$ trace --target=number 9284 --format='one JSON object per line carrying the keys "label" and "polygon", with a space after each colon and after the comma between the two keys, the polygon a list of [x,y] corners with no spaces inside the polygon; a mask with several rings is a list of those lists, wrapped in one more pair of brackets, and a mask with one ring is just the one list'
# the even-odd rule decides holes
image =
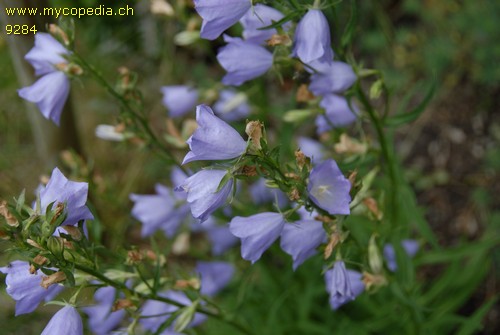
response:
{"label": "number 9284", "polygon": [[35,25],[30,26],[25,24],[23,25],[16,24],[12,25],[9,24],[5,26],[5,30],[7,35],[23,35],[34,34],[38,31],[37,30]]}

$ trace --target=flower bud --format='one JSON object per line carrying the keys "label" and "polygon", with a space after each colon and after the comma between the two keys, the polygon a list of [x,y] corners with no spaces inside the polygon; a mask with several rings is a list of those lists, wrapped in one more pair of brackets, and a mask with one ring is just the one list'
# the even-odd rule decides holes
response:
{"label": "flower bud", "polygon": [[65,46],[69,46],[70,45],[70,41],[67,34],[57,25],[55,24],[49,24],[48,29],[50,34],[55,37],[58,41],[62,42]]}
{"label": "flower bud", "polygon": [[189,233],[185,232],[180,234],[179,234],[175,240],[172,247],[172,253],[175,255],[180,255],[185,254],[189,251],[190,243],[190,237]]}
{"label": "flower bud", "polygon": [[259,150],[262,149],[260,143],[260,141],[263,135],[262,128],[263,130],[263,124],[259,121],[251,121],[246,124],[246,127],[245,131],[247,135],[248,135],[250,139],[252,144],[252,148],[255,150]]}
{"label": "flower bud", "polygon": [[308,102],[314,99],[315,97],[313,93],[309,91],[309,90],[306,84],[301,84],[298,89],[296,95],[296,101],[299,102]]}
{"label": "flower bud", "polygon": [[123,309],[127,308],[134,307],[134,303],[129,299],[118,299],[113,305],[111,311],[114,312]]}
{"label": "flower bud", "polygon": [[363,272],[363,275],[362,280],[367,290],[375,289],[387,285],[387,280],[383,275],[379,274],[372,274],[367,272]]}
{"label": "flower bud", "polygon": [[372,235],[369,242],[368,251],[368,260],[370,267],[375,274],[379,274],[382,272],[383,264],[382,256],[378,247],[375,240],[376,236]]}
{"label": "flower bud", "polygon": [[286,34],[274,34],[266,41],[268,46],[275,46],[279,45],[290,46],[292,45],[292,41],[288,35]]}
{"label": "flower bud", "polygon": [[0,216],[2,216],[6,219],[6,223],[10,226],[12,227],[16,227],[19,226],[19,223],[15,217],[10,213],[8,209],[7,204],[4,200],[0,204]]}

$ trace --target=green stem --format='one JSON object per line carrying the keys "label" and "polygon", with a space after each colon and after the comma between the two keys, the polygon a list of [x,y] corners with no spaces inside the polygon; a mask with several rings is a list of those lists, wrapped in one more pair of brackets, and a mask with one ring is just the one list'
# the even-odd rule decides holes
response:
{"label": "green stem", "polygon": [[[127,287],[124,283],[110,279],[103,274],[95,270],[78,264],[74,264],[75,268],[88,274],[91,275],[105,283],[109,284],[109,285],[126,292],[142,299],[149,300],[154,300],[163,302],[181,308],[187,307],[188,306],[173,300],[167,298],[155,295],[151,295],[138,292],[131,288]],[[244,326],[222,314],[218,314],[211,311],[205,309],[200,306],[197,306],[196,309],[197,312],[219,320],[228,324],[239,330],[242,334],[253,335],[253,333]]]}

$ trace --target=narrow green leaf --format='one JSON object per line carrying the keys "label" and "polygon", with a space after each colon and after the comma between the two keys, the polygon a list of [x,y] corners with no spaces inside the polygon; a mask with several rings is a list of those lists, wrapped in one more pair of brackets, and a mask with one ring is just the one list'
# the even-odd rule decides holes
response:
{"label": "narrow green leaf", "polygon": [[350,45],[353,38],[355,28],[356,28],[358,14],[356,2],[357,1],[351,0],[351,14],[348,22],[341,38],[341,45],[344,50],[348,45]]}
{"label": "narrow green leaf", "polygon": [[216,193],[218,193],[229,181],[233,177],[231,173],[228,171],[224,176],[218,186],[215,192]]}
{"label": "narrow green leaf", "polygon": [[463,325],[455,335],[464,335],[475,334],[477,330],[481,329],[482,323],[481,325],[483,319],[486,314],[497,301],[498,299],[498,295],[492,298],[477,310]]}

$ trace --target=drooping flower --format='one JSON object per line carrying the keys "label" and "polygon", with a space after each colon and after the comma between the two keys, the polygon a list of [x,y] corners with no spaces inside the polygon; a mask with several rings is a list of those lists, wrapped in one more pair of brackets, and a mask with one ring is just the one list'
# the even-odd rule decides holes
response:
{"label": "drooping flower", "polygon": [[[277,33],[276,28],[263,30],[259,29],[270,25],[274,22],[281,20],[284,16],[280,11],[268,6],[260,4],[256,4],[252,9],[247,11],[240,21],[244,29],[242,34],[244,39],[247,41],[258,44],[263,44],[267,40],[271,38],[271,36]],[[290,23],[284,25],[285,30],[288,30]]]}
{"label": "drooping flower", "polygon": [[81,317],[77,310],[73,307],[68,305],[58,311],[51,319],[41,334],[42,335],[55,335],[64,334],[79,335],[83,335],[83,325]]}
{"label": "drooping flower", "polygon": [[[397,270],[396,254],[393,245],[389,244],[384,245],[383,254],[386,260],[388,269],[394,272]],[[413,240],[409,239],[401,240],[401,245],[408,256],[411,258],[417,253],[419,249],[419,245],[418,241]]]}
{"label": "drooping flower", "polygon": [[250,216],[251,217],[241,217],[237,216],[232,219],[230,223],[230,230],[232,234],[241,239],[241,254],[243,258],[254,263],[260,258],[264,251],[268,249],[272,244],[280,235],[283,229],[285,222],[283,216],[278,213],[265,212]]}
{"label": "drooping flower", "polygon": [[220,92],[219,98],[213,107],[214,111],[219,117],[227,122],[237,121],[243,119],[249,115],[250,111],[250,107],[247,102],[247,96],[243,93],[239,93],[233,89],[225,89]]}
{"label": "drooping flower", "polygon": [[316,95],[322,96],[331,93],[341,93],[345,91],[353,85],[357,78],[351,66],[347,63],[336,61],[317,64],[316,70],[319,71],[311,75],[311,82],[308,87],[310,91]]}
{"label": "drooping flower", "polygon": [[325,109],[325,114],[317,116],[316,123],[318,134],[331,130],[333,128],[346,126],[356,121],[357,107],[353,102],[350,107],[345,97],[334,94],[326,94],[320,102],[319,106]]}
{"label": "drooping flower", "polygon": [[94,300],[98,303],[92,306],[83,308],[83,311],[88,315],[88,324],[93,333],[100,335],[107,335],[118,326],[125,316],[125,310],[111,311],[116,297],[116,289],[113,287],[103,287],[95,291]]}
{"label": "drooping flower", "polygon": [[345,265],[343,261],[337,261],[332,269],[325,272],[326,289],[330,296],[329,301],[332,309],[336,310],[342,305],[353,300],[364,291],[364,285],[362,281],[362,274],[356,271],[350,270],[346,270]]}
{"label": "drooping flower", "polygon": [[186,179],[182,185],[176,187],[175,191],[182,191],[187,193],[187,202],[190,204],[191,212],[194,218],[198,219],[202,222],[208,219],[209,216],[217,209],[224,204],[232,188],[233,182],[231,178],[217,193],[217,189],[222,179],[226,175],[226,171],[220,170],[202,170]]}
{"label": "drooping flower", "polygon": [[351,198],[349,193],[351,186],[350,182],[342,173],[333,159],[329,159],[319,164],[313,168],[310,174],[307,189],[311,200],[318,206],[333,215],[338,214],[348,215],[350,212],[349,205]]}
{"label": "drooping flower", "polygon": [[205,105],[199,105],[196,109],[196,119],[198,127],[193,134],[187,141],[191,151],[187,153],[182,163],[183,164],[198,160],[223,160],[237,157],[244,153],[246,149],[246,143],[236,130],[222,120],[215,116],[211,108]]}
{"label": "drooping flower", "polygon": [[163,102],[164,106],[168,108],[171,117],[179,117],[183,115],[192,110],[195,106],[199,95],[197,90],[189,86],[181,85],[175,85],[171,86],[165,86],[160,89],[163,95]]}
{"label": "drooping flower", "polygon": [[202,38],[212,40],[220,36],[220,34],[233,25],[251,8],[252,3],[248,0],[195,0],[194,2],[196,11],[203,19],[200,35]]}
{"label": "drooping flower", "polygon": [[334,55],[331,46],[330,30],[327,19],[319,9],[310,9],[300,21],[295,32],[295,43],[292,54],[293,57],[298,57],[303,63],[310,64],[313,62],[328,62],[332,61]]}
{"label": "drooping flower", "polygon": [[155,189],[158,194],[152,195],[145,195],[131,194],[130,199],[135,202],[132,212],[133,216],[142,223],[142,227],[141,234],[143,238],[151,235],[157,230],[162,229],[168,237],[172,237],[176,232],[178,228],[185,216],[186,209],[179,211],[176,207],[176,200],[171,189],[160,184],[156,184]]}
{"label": "drooping flower", "polygon": [[233,37],[227,45],[219,49],[217,56],[217,58],[221,66],[228,72],[222,79],[222,83],[226,85],[231,85],[238,86],[249,80],[253,79],[267,72],[273,63],[273,54],[267,50],[262,46]]}
{"label": "drooping flower", "polygon": [[48,33],[37,33],[35,36],[35,46],[26,54],[25,59],[32,64],[35,70],[35,75],[42,76],[33,85],[21,89],[17,92],[21,98],[36,104],[44,117],[51,120],[58,126],[60,122],[60,117],[65,103],[69,94],[70,86],[69,80],[65,74],[56,68],[56,66],[68,64],[66,60],[63,56],[70,52]]}
{"label": "drooping flower", "polygon": [[234,269],[233,265],[227,262],[215,261],[217,262],[203,262],[199,261],[196,266],[196,270],[199,274],[201,278],[201,282],[200,293],[204,295],[210,296],[214,296],[228,284],[232,277],[234,273]]}
{"label": "drooping flower", "polygon": [[292,224],[285,224],[281,234],[280,245],[283,251],[284,251],[293,257],[293,268],[294,270],[306,260],[310,257],[317,253],[316,248],[326,240],[326,235],[321,222],[314,220],[300,220]]}
{"label": "drooping flower", "polygon": [[[139,321],[143,328],[152,332],[156,332],[161,325],[168,319],[171,317],[171,314],[177,311],[180,307],[156,300],[147,300],[141,309],[141,316],[143,316]],[[165,292],[158,293],[158,296],[170,299],[187,306],[191,305],[191,300],[182,292],[170,290]],[[197,312],[188,327],[193,327],[200,324],[206,320],[206,316]],[[168,329],[169,331],[173,331],[175,321]]]}
{"label": "drooping flower", "polygon": [[30,266],[28,262],[20,261],[13,261],[8,266],[0,268],[0,272],[6,274],[6,291],[16,301],[15,312],[15,316],[33,312],[38,306],[42,300],[50,300],[62,290],[64,286],[58,285],[50,285],[47,290],[40,285],[42,281],[43,274],[40,270],[33,274],[30,273]]}
{"label": "drooping flower", "polygon": [[49,181],[45,187],[41,189],[39,193],[41,206],[40,211],[44,215],[48,204],[54,203],[54,208],[58,203],[62,203],[66,204],[65,211],[68,215],[62,225],[72,225],[76,224],[81,220],[90,220],[94,217],[86,205],[88,192],[88,183],[82,182],[74,182],[67,179],[57,167],[53,171]]}

